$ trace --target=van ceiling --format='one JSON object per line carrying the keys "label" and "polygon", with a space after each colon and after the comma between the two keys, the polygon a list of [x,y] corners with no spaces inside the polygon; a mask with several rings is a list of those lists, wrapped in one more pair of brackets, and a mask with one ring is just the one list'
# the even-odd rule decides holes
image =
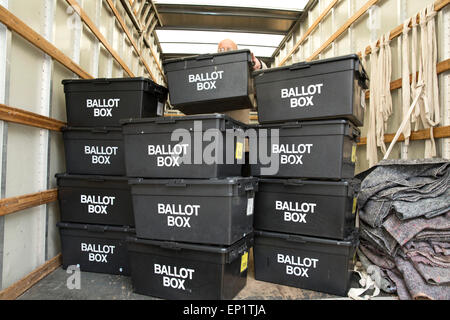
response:
{"label": "van ceiling", "polygon": [[161,47],[163,60],[178,57],[216,52],[218,42],[223,39],[229,38],[235,41],[240,49],[249,49],[257,56],[268,62],[273,61],[273,54],[302,15],[302,14],[310,0],[239,0],[193,0],[189,1],[177,0],[153,0],[159,15],[161,25],[156,28],[157,37]]}

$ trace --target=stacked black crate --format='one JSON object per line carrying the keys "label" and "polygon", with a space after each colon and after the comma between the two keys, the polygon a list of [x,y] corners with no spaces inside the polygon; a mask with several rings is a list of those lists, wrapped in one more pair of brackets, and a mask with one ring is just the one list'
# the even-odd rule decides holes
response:
{"label": "stacked black crate", "polygon": [[356,195],[353,187],[356,157],[356,145],[360,136],[357,126],[363,126],[364,112],[361,102],[368,79],[357,55],[351,55],[254,72],[258,106],[260,139],[267,136],[267,147],[270,165],[252,164],[252,174],[261,177],[255,201],[255,243],[254,247],[255,279],[296,287],[345,296],[349,288],[358,238],[355,227]]}
{"label": "stacked black crate", "polygon": [[165,61],[164,68],[167,75],[171,105],[189,115],[158,118],[121,120],[124,135],[126,172],[130,179],[137,236],[128,240],[132,283],[134,292],[166,299],[231,299],[246,285],[248,254],[253,242],[253,200],[257,185],[256,179],[242,176],[242,164],[244,160],[244,124],[220,113],[232,109],[247,107],[251,100],[250,52],[247,50]]}
{"label": "stacked black crate", "polygon": [[58,196],[62,221],[58,225],[61,234],[63,268],[75,265],[82,271],[126,275],[130,273],[126,238],[135,235],[135,226],[130,188],[125,170],[124,153],[122,130],[119,120],[124,118],[162,115],[167,97],[167,89],[145,78],[119,78],[115,79],[69,80],[62,81],[66,97],[67,125],[63,130],[66,166],[66,173],[57,174]]}

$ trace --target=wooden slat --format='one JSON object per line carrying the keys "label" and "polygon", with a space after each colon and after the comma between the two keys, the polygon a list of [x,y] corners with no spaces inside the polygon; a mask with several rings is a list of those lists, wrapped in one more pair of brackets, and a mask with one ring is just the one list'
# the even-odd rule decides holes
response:
{"label": "wooden slat", "polygon": [[[410,141],[418,140],[425,140],[430,139],[430,129],[427,129],[418,131],[411,132]],[[433,131],[434,138],[450,138],[450,126],[444,126],[442,127],[435,127]],[[393,141],[395,134],[385,134],[384,137],[384,142],[389,143]],[[367,138],[363,136],[357,146],[362,146],[367,144]],[[404,135],[402,133],[397,141],[398,142],[405,141]]]}
{"label": "wooden slat", "polygon": [[14,300],[21,296],[25,292],[37,283],[62,265],[62,257],[61,253],[46,262],[41,266],[23,278],[4,290],[0,291],[0,300]]}
{"label": "wooden slat", "polygon": [[[401,35],[402,35],[403,31],[403,25],[400,25],[393,29],[390,33],[390,37],[389,37],[391,41]],[[439,11],[446,7],[450,2],[450,0],[439,0],[434,3],[434,5],[435,11]],[[365,50],[365,55],[367,55],[371,54],[371,46],[367,46]],[[418,24],[420,23],[420,14],[417,14],[415,18]],[[376,45],[379,49],[380,44],[378,39]],[[409,28],[411,28],[413,24],[409,23]],[[361,56],[361,53],[358,54]]]}
{"label": "wooden slat", "polygon": [[10,29],[18,34],[51,57],[79,76],[84,79],[92,79],[93,77],[85,71],[77,64],[68,57],[52,44],[44,38],[39,34],[29,27],[4,7],[0,5],[0,22],[2,23]]}
{"label": "wooden slat", "polygon": [[[450,58],[446,60],[441,62],[437,64],[436,68],[437,72],[438,75],[442,73],[450,70]],[[392,81],[390,85],[390,89],[391,91],[402,88],[402,79],[398,79],[393,81]],[[370,90],[368,90],[365,95],[367,100],[370,98]],[[410,83],[412,83],[412,73],[410,76]],[[416,77],[417,79],[418,74],[417,72]]]}
{"label": "wooden slat", "polygon": [[[138,48],[126,25],[120,15],[113,3],[112,0],[106,0],[109,6],[113,12],[116,18],[121,26],[123,31],[124,31],[135,50],[141,61],[142,62],[149,73],[151,77],[154,82],[158,82],[157,81],[150,68],[145,60],[142,55],[142,53]],[[167,82],[166,78],[159,62],[151,47],[150,48],[151,52],[155,62],[157,66],[161,73],[162,77],[163,78],[165,82]]]}
{"label": "wooden slat", "polygon": [[136,53],[145,67],[149,73],[153,81],[156,82],[156,79],[148,65],[142,55],[128,29],[125,23],[121,17],[114,4],[111,0],[106,0],[107,3],[115,16],[121,27],[124,32],[132,45]]}
{"label": "wooden slat", "polygon": [[40,115],[27,111],[20,109],[15,108],[0,104],[0,120],[2,120],[35,127],[56,131],[61,131],[61,128],[67,124],[61,121]]}
{"label": "wooden slat", "polygon": [[[164,72],[162,69],[161,65],[157,62],[156,64],[164,80],[167,82]],[[149,42],[149,47],[151,54],[154,58],[155,61],[157,61],[157,58],[155,53],[150,44]]]}
{"label": "wooden slat", "polygon": [[311,61],[314,59],[323,51],[334,41],[341,35],[356,21],[364,14],[365,14],[368,9],[379,1],[380,0],[371,0],[366,3],[349,19],[326,41],[322,44],[322,46],[311,55],[306,61]]}
{"label": "wooden slat", "polygon": [[162,19],[159,13],[153,0],[149,0],[149,1],[151,4],[153,8],[153,11],[156,13],[157,19],[159,22],[161,27],[163,27],[162,23]]}
{"label": "wooden slat", "polygon": [[299,47],[308,37],[316,28],[319,24],[328,14],[333,8],[340,0],[333,0],[330,4],[313,23],[311,26],[294,46],[290,51],[285,58],[282,59],[278,66],[279,67],[283,66],[286,62],[293,54]]}
{"label": "wooden slat", "polygon": [[1,199],[0,202],[0,216],[4,216],[10,214],[27,209],[48,203],[53,202],[57,200],[57,189],[52,189],[41,192],[25,195],[16,197]]}
{"label": "wooden slat", "polygon": [[76,0],[66,0],[67,3],[72,6],[75,12],[79,15],[82,20],[86,25],[103,45],[106,49],[113,57],[122,67],[130,77],[134,77],[133,73],[122,59],[118,54],[112,47],[107,40],[99,30],[81,7]]}
{"label": "wooden slat", "polygon": [[[151,7],[151,5],[149,2],[148,4],[144,11],[141,15],[140,20],[141,25],[145,26],[145,23],[146,25],[146,21],[145,19],[148,15],[150,11]],[[144,26],[144,31],[145,29],[145,28]]]}

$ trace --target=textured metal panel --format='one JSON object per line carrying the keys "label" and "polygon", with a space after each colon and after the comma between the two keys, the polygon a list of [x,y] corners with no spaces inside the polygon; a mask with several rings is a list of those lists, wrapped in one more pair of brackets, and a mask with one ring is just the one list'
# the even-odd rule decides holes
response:
{"label": "textured metal panel", "polygon": [[212,30],[217,29],[247,32],[273,33],[286,34],[302,13],[297,11],[274,10],[250,8],[204,6],[176,5],[158,4],[157,9],[161,18],[163,26],[168,29],[175,28],[205,30]]}

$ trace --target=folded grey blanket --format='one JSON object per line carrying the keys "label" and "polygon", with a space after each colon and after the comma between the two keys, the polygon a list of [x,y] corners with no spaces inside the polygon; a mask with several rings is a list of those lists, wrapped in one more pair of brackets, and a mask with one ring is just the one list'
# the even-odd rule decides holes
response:
{"label": "folded grey blanket", "polygon": [[428,159],[424,160],[384,160],[370,170],[357,176],[361,181],[357,199],[360,219],[372,227],[380,227],[389,213],[394,213],[402,220],[410,219],[424,216],[430,218],[450,211],[450,162],[442,159]]}
{"label": "folded grey blanket", "polygon": [[428,159],[424,160],[383,160],[379,164],[355,177],[361,181],[358,187],[358,210],[360,221],[360,242],[357,255],[365,261],[364,265],[371,266],[371,270],[377,271],[374,275],[382,286],[391,289],[395,288],[400,299],[450,299],[450,161],[442,159]]}

